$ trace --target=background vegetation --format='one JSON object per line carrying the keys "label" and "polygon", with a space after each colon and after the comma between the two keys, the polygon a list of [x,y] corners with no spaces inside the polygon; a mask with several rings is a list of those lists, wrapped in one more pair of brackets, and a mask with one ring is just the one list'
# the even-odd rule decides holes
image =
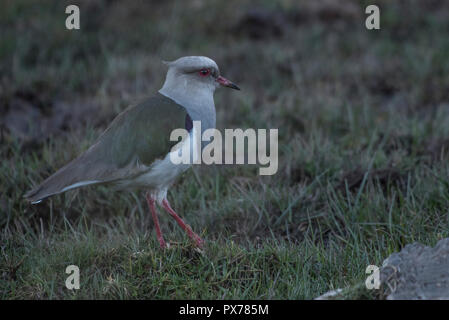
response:
{"label": "background vegetation", "polygon": [[[364,8],[373,1],[183,1],[175,2],[92,0],[83,2],[4,0],[0,12],[0,127],[0,298],[5,299],[160,299],[310,299],[336,288],[346,288],[344,298],[385,298],[384,290],[369,292],[363,289],[367,264],[379,265],[389,255],[415,240],[430,246],[449,234],[448,209],[449,200],[448,161],[449,133],[449,3],[444,1],[374,1],[381,8],[381,31],[366,30]],[[206,55],[217,61],[224,75],[239,85],[243,91],[218,90],[216,97],[219,128],[279,128],[279,173],[270,177],[257,175],[257,166],[232,166],[196,167],[184,175],[168,194],[173,206],[208,243],[203,251],[196,250],[173,220],[161,212],[161,222],[172,249],[160,251],[143,195],[113,192],[105,187],[91,187],[56,196],[39,205],[31,206],[22,199],[24,193],[88,147],[120,110],[158,90],[164,81],[165,69],[161,62],[188,55]],[[81,31],[70,31],[65,28],[65,6],[76,2],[81,10]],[[65,267],[75,263],[81,270],[81,290],[70,291],[65,288]]]}

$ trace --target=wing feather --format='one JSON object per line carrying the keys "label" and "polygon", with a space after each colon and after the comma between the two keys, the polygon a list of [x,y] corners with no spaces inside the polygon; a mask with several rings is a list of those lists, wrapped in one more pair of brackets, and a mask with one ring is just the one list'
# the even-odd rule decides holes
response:
{"label": "wing feather", "polygon": [[141,103],[130,107],[116,117],[110,125],[90,148],[56,172],[37,187],[25,194],[26,198],[32,202],[37,202],[42,199],[68,190],[91,184],[109,183],[119,180],[132,178],[146,172],[151,164],[157,159],[165,156],[176,142],[169,141],[171,130],[185,127],[186,112],[184,108],[165,96],[158,94]]}

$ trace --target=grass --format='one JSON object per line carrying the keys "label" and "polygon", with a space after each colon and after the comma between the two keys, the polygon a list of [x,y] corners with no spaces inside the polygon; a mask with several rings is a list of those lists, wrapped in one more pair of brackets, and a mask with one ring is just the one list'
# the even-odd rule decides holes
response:
{"label": "grass", "polygon": [[[380,265],[387,256],[415,240],[430,246],[449,235],[449,183],[448,178],[449,116],[447,88],[449,81],[447,4],[441,2],[381,1],[381,31],[369,31],[364,28],[364,2],[342,1],[337,7],[325,2],[285,1],[252,3],[248,1],[173,2],[154,6],[147,2],[81,1],[81,31],[69,31],[64,28],[64,1],[49,1],[36,4],[24,0],[7,2],[0,16],[2,35],[0,42],[0,110],[3,116],[0,140],[0,298],[11,299],[311,299],[335,288],[345,288],[342,298],[384,299],[385,291],[367,291],[363,286],[367,265]],[[88,147],[120,110],[160,88],[165,70],[160,61],[192,54],[208,55],[218,62],[224,75],[242,87],[241,93],[222,90],[216,94],[218,128],[279,128],[279,171],[272,177],[257,176],[257,166],[229,166],[195,167],[183,176],[168,194],[173,207],[207,240],[205,250],[198,251],[168,216],[161,213],[161,224],[172,249],[160,251],[143,195],[136,193],[116,193],[105,187],[90,187],[57,196],[40,205],[31,206],[22,199],[24,193]],[[81,289],[72,291],[65,289],[65,268],[73,263],[81,268]],[[253,9],[268,15],[269,19],[252,19]]]}

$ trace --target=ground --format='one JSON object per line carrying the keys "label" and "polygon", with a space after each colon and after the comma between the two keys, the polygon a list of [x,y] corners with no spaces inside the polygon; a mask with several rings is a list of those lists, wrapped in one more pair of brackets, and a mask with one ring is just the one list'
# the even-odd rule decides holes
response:
{"label": "ground", "polygon": [[[367,291],[364,286],[367,265],[381,265],[384,259],[414,240],[430,246],[449,235],[449,153],[449,36],[449,3],[442,1],[376,1],[381,11],[381,30],[366,30],[365,23],[367,1],[191,1],[155,3],[148,1],[76,1],[81,10],[81,30],[69,31],[65,27],[67,1],[5,1],[0,12],[0,127],[0,299],[163,299],[311,299],[335,288],[346,288],[345,298],[384,299],[384,290]],[[176,210],[207,241],[203,251],[197,250],[169,216],[161,213],[161,224],[172,249],[160,250],[142,192],[114,192],[106,187],[90,187],[56,196],[41,204],[32,206],[23,199],[24,193],[84,150],[96,139],[117,113],[161,88],[166,68],[161,62],[188,55],[206,55],[217,61],[222,74],[240,86],[242,91],[221,90],[215,95],[218,128],[279,128],[279,170],[274,176],[258,176],[257,166],[197,166],[182,176],[167,196]],[[80,289],[71,291],[65,287],[65,267],[73,264],[80,267]]]}

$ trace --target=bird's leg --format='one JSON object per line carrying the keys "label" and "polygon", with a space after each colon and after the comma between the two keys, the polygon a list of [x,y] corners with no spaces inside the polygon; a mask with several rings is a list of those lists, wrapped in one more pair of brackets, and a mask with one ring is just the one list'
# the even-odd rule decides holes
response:
{"label": "bird's leg", "polygon": [[146,195],[146,199],[150,210],[152,215],[153,220],[155,225],[157,238],[160,244],[160,247],[163,249],[167,248],[167,246],[162,234],[157,214],[155,203],[155,201],[149,192]]}
{"label": "bird's leg", "polygon": [[163,208],[174,218],[179,225],[196,244],[198,247],[202,247],[204,243],[204,239],[203,241],[196,233],[194,233],[190,226],[183,221],[171,207],[167,199],[163,199],[162,204]]}

